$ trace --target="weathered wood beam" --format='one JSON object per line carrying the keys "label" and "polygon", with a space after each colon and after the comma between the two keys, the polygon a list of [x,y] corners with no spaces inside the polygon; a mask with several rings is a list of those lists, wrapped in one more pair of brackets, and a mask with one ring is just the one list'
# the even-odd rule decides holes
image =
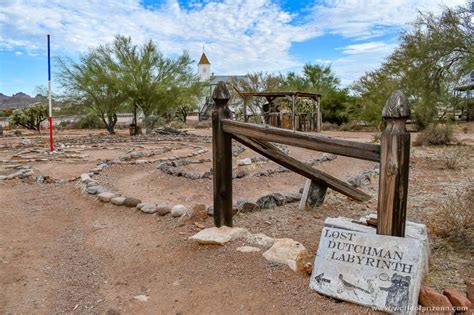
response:
{"label": "weathered wood beam", "polygon": [[395,91],[387,101],[383,110],[382,116],[386,122],[386,127],[381,136],[381,158],[379,184],[377,227],[377,234],[405,237],[406,214],[409,176],[410,135],[406,128],[406,121],[411,114],[407,99],[402,91]]}
{"label": "weathered wood beam", "polygon": [[332,138],[323,136],[291,131],[278,128],[275,128],[253,124],[234,121],[225,118],[222,122],[223,130],[228,133],[251,138],[285,144],[298,147],[356,158],[366,160],[380,162],[380,145],[364,143]]}
{"label": "weathered wood beam", "polygon": [[369,195],[359,190],[354,188],[347,183],[319,170],[315,169],[310,166],[287,155],[267,141],[251,139],[242,135],[232,134],[232,137],[237,141],[250,148],[258,153],[279,164],[297,173],[322,185],[324,185],[334,190],[359,201],[366,201],[372,198]]}
{"label": "weathered wood beam", "polygon": [[232,227],[232,139],[230,135],[224,132],[222,128],[222,118],[230,118],[230,111],[227,106],[227,104],[230,98],[230,94],[223,81],[219,81],[213,92],[212,97],[215,103],[214,109],[212,113],[212,131],[213,177],[214,214],[214,223],[218,228],[223,224]]}

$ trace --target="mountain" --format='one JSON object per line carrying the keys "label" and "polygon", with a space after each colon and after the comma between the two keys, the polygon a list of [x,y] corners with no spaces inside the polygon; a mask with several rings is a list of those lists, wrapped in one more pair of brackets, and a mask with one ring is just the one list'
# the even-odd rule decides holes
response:
{"label": "mountain", "polygon": [[20,93],[13,94],[11,97],[0,93],[0,110],[3,109],[10,109],[23,108],[28,106],[36,102],[45,101],[46,99],[47,98],[39,94],[34,97],[32,97],[22,92],[18,92]]}

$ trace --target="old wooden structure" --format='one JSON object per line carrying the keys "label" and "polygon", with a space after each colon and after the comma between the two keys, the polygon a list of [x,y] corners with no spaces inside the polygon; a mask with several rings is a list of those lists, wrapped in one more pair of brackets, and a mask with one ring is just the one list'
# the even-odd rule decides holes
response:
{"label": "old wooden structure", "polygon": [[227,105],[230,98],[230,94],[224,82],[219,82],[213,94],[215,105],[212,115],[213,159],[213,167],[214,221],[216,226],[232,226],[232,139],[237,141],[273,161],[311,180],[325,189],[330,188],[349,197],[359,201],[366,201],[370,199],[369,195],[353,187],[347,183],[312,167],[287,155],[272,143],[278,143],[366,160],[380,162],[380,177],[378,203],[378,216],[377,233],[403,237],[405,233],[405,224],[408,184],[410,141],[410,136],[405,127],[405,123],[411,114],[405,97],[402,92],[396,90],[388,100],[383,111],[382,115],[386,122],[386,128],[381,137],[381,145],[362,143],[293,131],[243,122],[234,121],[230,119],[231,115]]}
{"label": "old wooden structure", "polygon": [[[243,92],[234,87],[235,91],[244,99],[243,114],[244,122],[247,122],[252,115],[247,115],[247,108],[250,98],[255,97],[261,97],[265,98],[267,102],[263,107],[263,115],[261,115],[264,123],[274,127],[289,129],[307,132],[310,131],[315,131],[320,132],[322,120],[320,104],[321,104],[321,94],[314,93],[290,91],[280,92]],[[313,101],[313,107],[311,112],[304,113],[296,112],[295,103],[298,98],[305,98]],[[278,98],[285,98],[291,102],[291,113],[285,113],[280,111],[275,101]]]}

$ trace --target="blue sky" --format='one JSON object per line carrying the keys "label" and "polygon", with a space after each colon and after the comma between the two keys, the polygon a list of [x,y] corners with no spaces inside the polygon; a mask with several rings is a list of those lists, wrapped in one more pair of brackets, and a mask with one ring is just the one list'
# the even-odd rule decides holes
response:
{"label": "blue sky", "polygon": [[[52,39],[52,56],[77,58],[90,48],[111,41],[115,34],[129,35],[137,44],[152,38],[165,55],[174,57],[186,49],[196,61],[200,58],[203,44],[211,65],[211,71],[217,74],[242,74],[255,71],[279,72],[300,71],[305,62],[330,64],[345,87],[368,71],[375,69],[396,47],[398,35],[416,16],[418,11],[428,11],[440,12],[443,6],[465,5],[465,0],[302,0],[233,0],[218,1],[134,0],[0,0],[0,92],[9,95],[21,91],[32,94],[36,86],[47,86],[46,34],[50,32]],[[53,90],[58,91],[59,86],[53,70]]]}

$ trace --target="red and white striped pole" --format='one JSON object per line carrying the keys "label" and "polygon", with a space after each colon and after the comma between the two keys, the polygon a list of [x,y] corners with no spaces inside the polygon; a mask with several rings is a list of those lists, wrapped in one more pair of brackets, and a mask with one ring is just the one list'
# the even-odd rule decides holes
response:
{"label": "red and white striped pole", "polygon": [[48,99],[49,105],[48,118],[49,122],[50,140],[50,150],[51,154],[54,150],[53,139],[53,131],[52,110],[52,105],[51,84],[51,75],[50,54],[50,36],[48,33],[47,38],[48,58]]}

